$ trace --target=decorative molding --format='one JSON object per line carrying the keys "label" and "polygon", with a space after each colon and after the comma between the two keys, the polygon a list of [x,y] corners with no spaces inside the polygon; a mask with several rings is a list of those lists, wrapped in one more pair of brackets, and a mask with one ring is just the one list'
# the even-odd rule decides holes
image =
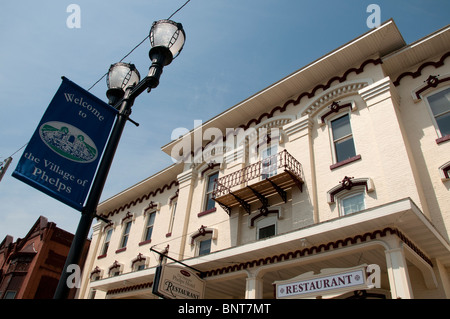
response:
{"label": "decorative molding", "polygon": [[447,74],[442,76],[438,75],[431,75],[423,82],[425,83],[412,91],[412,96],[413,100],[415,103],[419,102],[422,98],[422,94],[427,93],[428,90],[434,88],[438,87],[441,83],[450,82],[450,74]]}
{"label": "decorative molding", "polygon": [[281,254],[245,262],[204,272],[206,277],[210,277],[247,269],[260,266],[286,261],[316,254],[346,246],[365,242],[370,240],[374,240],[378,237],[384,237],[388,235],[396,235],[428,264],[433,267],[431,260],[411,241],[402,233],[397,229],[388,227],[381,230],[376,230],[372,232],[368,232],[362,235],[358,235],[341,239],[323,244]]}
{"label": "decorative molding", "polygon": [[[285,102],[282,106],[277,106],[273,108],[270,112],[266,112],[262,114],[257,118],[253,118],[245,124],[240,125],[239,128],[246,130],[252,125],[257,125],[261,123],[264,118],[269,119],[273,117],[276,112],[282,113],[286,111],[288,106],[291,105],[295,106],[299,104],[303,97],[311,98],[315,96],[317,91],[321,89],[325,91],[330,88],[332,83],[336,81],[340,83],[347,81],[347,78],[351,73],[360,74],[363,72],[365,67],[370,64],[378,65],[383,63],[380,57],[376,59],[369,59],[365,61],[361,64],[359,68],[351,68],[344,72],[343,76],[335,76],[329,79],[326,84],[320,84],[315,86],[311,92],[306,91],[302,93],[295,99],[290,99]],[[191,153],[186,155],[185,158],[192,156],[194,159],[198,152],[202,152],[207,145],[205,147],[201,147],[196,150],[191,151]],[[230,133],[223,137],[223,141],[225,142],[227,138]]]}
{"label": "decorative molding", "polygon": [[178,175],[177,176],[178,184],[180,185],[186,182],[188,182],[192,181],[195,176],[194,171],[195,173],[195,169],[191,168],[183,172]]}
{"label": "decorative molding", "polygon": [[446,52],[437,62],[428,61],[419,66],[417,70],[414,72],[410,72],[410,71],[400,74],[394,82],[393,81],[394,86],[399,86],[402,79],[407,76],[411,76],[414,79],[422,75],[422,71],[425,67],[432,66],[436,69],[442,67],[444,64],[445,59],[449,57],[450,56],[450,52]]}
{"label": "decorative molding", "polygon": [[357,155],[355,156],[354,156],[345,160],[338,162],[334,164],[330,165],[330,170],[333,170],[340,167],[356,161],[361,159],[362,158],[361,155]]}
{"label": "decorative molding", "polygon": [[101,278],[103,277],[103,271],[104,273],[103,269],[102,269],[97,266],[96,266],[92,272],[90,273],[90,277],[89,277],[92,282],[93,277],[96,275],[98,275],[100,279]]}
{"label": "decorative molding", "polygon": [[439,172],[442,182],[450,180],[450,161],[439,167]]}
{"label": "decorative molding", "polygon": [[160,211],[161,207],[161,203],[159,202],[150,201],[149,205],[144,209],[144,214],[148,212],[150,210]]}
{"label": "decorative molding", "polygon": [[107,295],[113,295],[117,294],[122,293],[145,289],[152,288],[153,282],[148,282],[146,283],[130,286],[113,289],[107,291]]}
{"label": "decorative molding", "polygon": [[312,115],[321,109],[325,105],[342,97],[350,95],[354,95],[358,94],[359,90],[373,83],[373,79],[357,79],[359,80],[348,81],[344,83],[335,86],[324,92],[316,99],[302,112],[301,116],[308,115]]}
{"label": "decorative molding", "polygon": [[245,146],[241,145],[224,154],[224,163],[229,163],[229,164],[237,162],[244,163],[245,154],[244,147]]}
{"label": "decorative molding", "polygon": [[202,225],[199,229],[190,236],[191,238],[191,245],[194,245],[195,241],[198,241],[200,238],[200,236],[206,236],[207,234],[211,234],[211,239],[216,240],[217,238],[217,229],[215,228],[207,228],[207,227]]}
{"label": "decorative molding", "polygon": [[112,271],[118,268],[120,273],[122,273],[124,265],[120,263],[116,260],[115,260],[113,264],[113,265],[110,266],[108,271],[108,275],[110,276]]}
{"label": "decorative molding", "polygon": [[361,97],[366,103],[368,107],[369,107],[385,99],[383,95],[387,93],[397,104],[401,101],[397,91],[395,90],[390,78],[388,76],[384,78],[358,91],[358,92]]}
{"label": "decorative molding", "polygon": [[178,186],[178,182],[175,180],[168,184],[165,184],[162,188],[158,188],[154,191],[152,191],[126,204],[119,207],[105,214],[103,214],[100,216],[107,218],[121,212],[122,211],[126,209],[128,209],[137,204],[141,203],[145,200],[147,200],[151,198],[149,197],[154,197],[159,193],[163,194],[162,193],[166,190],[170,190],[173,186]]}
{"label": "decorative molding", "polygon": [[312,125],[312,121],[308,115],[301,117],[294,121],[289,123],[282,127],[282,129],[288,137],[289,138],[293,135],[306,129],[310,129]]}
{"label": "decorative molding", "polygon": [[277,219],[279,220],[283,218],[282,210],[281,207],[271,207],[270,209],[266,210],[258,210],[258,213],[253,215],[254,216],[251,215],[247,218],[249,219],[248,226],[250,228],[254,227],[256,220],[263,216],[265,217],[269,215],[270,214],[275,214],[277,215]]}
{"label": "decorative molding", "polygon": [[349,102],[341,104],[340,101],[334,101],[328,107],[329,110],[322,113],[320,117],[320,121],[319,122],[321,126],[325,125],[325,120],[328,116],[333,115],[339,113],[342,109],[349,108],[352,112],[356,110],[357,109],[356,104],[354,101]]}
{"label": "decorative molding", "polygon": [[131,219],[133,222],[134,218],[134,216],[129,210],[123,219],[122,218],[121,224],[123,224],[126,220]]}
{"label": "decorative molding", "polygon": [[335,201],[335,196],[339,193],[346,190],[351,190],[353,187],[358,186],[365,186],[366,192],[371,192],[375,190],[373,182],[371,178],[357,178],[345,176],[342,181],[339,182],[339,184],[332,188],[327,192],[327,200],[329,204],[333,204]]}
{"label": "decorative molding", "polygon": [[131,268],[133,269],[135,264],[137,263],[141,263],[147,266],[149,263],[149,257],[144,256],[142,253],[139,253],[136,258],[134,258],[131,262]]}
{"label": "decorative molding", "polygon": [[311,98],[315,96],[317,91],[321,89],[324,91],[331,87],[331,84],[336,81],[338,81],[341,83],[346,81],[349,74],[352,73],[359,74],[363,72],[365,67],[370,64],[377,65],[382,64],[382,60],[380,58],[376,59],[370,59],[363,62],[359,68],[351,68],[346,71],[342,76],[335,76],[328,80],[327,84],[320,84],[313,88],[311,92],[306,91],[300,94],[295,100],[291,99],[285,102],[282,106],[278,106],[274,108],[268,113],[264,113],[257,118],[259,119],[254,119],[250,120],[247,124],[239,126],[245,129],[249,127],[253,124],[259,124],[262,120],[265,117],[269,118],[273,117],[275,112],[278,111],[281,113],[285,112],[288,106],[292,104],[294,106],[298,105],[303,97]]}
{"label": "decorative molding", "polygon": [[207,163],[207,167],[203,170],[202,170],[201,174],[201,178],[203,178],[205,173],[210,170],[214,170],[215,168],[220,166],[222,164],[218,163]]}

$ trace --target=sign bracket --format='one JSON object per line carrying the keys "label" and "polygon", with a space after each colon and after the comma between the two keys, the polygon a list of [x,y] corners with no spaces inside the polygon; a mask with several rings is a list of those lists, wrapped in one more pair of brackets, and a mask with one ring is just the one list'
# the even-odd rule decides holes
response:
{"label": "sign bracket", "polygon": [[153,247],[151,247],[150,250],[151,251],[156,253],[160,255],[161,259],[161,263],[163,259],[163,258],[167,258],[182,265],[199,273],[199,277],[203,279],[205,273],[199,270],[184,263],[166,255],[166,254],[160,252],[153,249]]}

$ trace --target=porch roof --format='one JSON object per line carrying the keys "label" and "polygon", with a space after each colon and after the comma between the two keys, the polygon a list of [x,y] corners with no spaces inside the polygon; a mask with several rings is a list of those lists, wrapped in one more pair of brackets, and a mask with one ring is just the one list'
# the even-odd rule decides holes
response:
{"label": "porch roof", "polygon": [[[208,279],[213,280],[216,275],[229,274],[238,271],[248,269],[253,266],[265,264],[257,261],[268,260],[276,263],[278,259],[273,257],[303,249],[305,240],[310,245],[317,247],[311,254],[319,254],[327,250],[327,244],[351,238],[370,240],[364,234],[372,234],[388,228],[398,230],[403,236],[402,241],[408,241],[408,246],[413,246],[418,253],[423,255],[424,260],[429,261],[438,258],[444,267],[450,267],[450,244],[438,231],[423,214],[410,198],[400,200],[349,215],[315,224],[287,233],[239,246],[213,252],[207,256],[196,257],[184,260],[183,262],[206,273]],[[114,289],[126,288],[153,281],[156,266],[145,270],[125,274],[100,280],[91,283],[91,288],[108,291]],[[339,247],[335,248],[329,246],[328,250],[332,249],[338,252]]]}

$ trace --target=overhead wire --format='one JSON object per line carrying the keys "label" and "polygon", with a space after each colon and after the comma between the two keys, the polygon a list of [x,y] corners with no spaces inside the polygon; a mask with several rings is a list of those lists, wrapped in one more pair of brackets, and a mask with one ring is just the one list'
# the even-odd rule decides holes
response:
{"label": "overhead wire", "polygon": [[[125,59],[149,38],[150,35],[148,35],[138,44],[129,52],[118,62],[122,62]],[[191,0],[187,0],[183,5],[171,14],[167,20],[169,20],[177,13],[185,7]],[[102,75],[102,77],[95,82],[87,91],[89,91],[103,79],[108,75],[108,72],[106,72],[106,73]]]}
{"label": "overhead wire", "polygon": [[[122,62],[125,59],[132,53],[149,38],[149,35],[148,35],[140,42],[130,51],[118,62]],[[168,19],[169,20],[177,13],[185,7],[191,0],[187,0],[184,4],[170,15]],[[108,75],[108,72],[107,72],[101,76],[87,91],[89,91],[94,87],[103,79]],[[21,150],[26,146],[27,146],[28,142],[27,143],[16,151],[11,155],[8,157],[11,157]]]}

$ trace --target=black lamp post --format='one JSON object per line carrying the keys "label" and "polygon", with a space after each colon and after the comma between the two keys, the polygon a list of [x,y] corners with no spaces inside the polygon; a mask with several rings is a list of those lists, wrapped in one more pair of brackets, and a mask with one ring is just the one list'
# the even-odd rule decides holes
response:
{"label": "black lamp post", "polygon": [[96,214],[96,210],[119,142],[126,122],[129,118],[134,101],[145,89],[149,91],[158,86],[163,67],[171,63],[174,58],[181,52],[185,41],[185,33],[181,24],[168,20],[160,20],[153,23],[150,32],[150,42],[152,47],[149,53],[152,62],[147,76],[141,82],[139,74],[134,65],[121,62],[111,65],[107,79],[108,88],[107,93],[109,104],[115,107],[119,112],[106,147],[85,206],[82,212],[80,220],[53,299],[66,299],[70,291],[67,281],[72,273],[67,271],[69,265],[75,265],[79,263],[92,222]]}

